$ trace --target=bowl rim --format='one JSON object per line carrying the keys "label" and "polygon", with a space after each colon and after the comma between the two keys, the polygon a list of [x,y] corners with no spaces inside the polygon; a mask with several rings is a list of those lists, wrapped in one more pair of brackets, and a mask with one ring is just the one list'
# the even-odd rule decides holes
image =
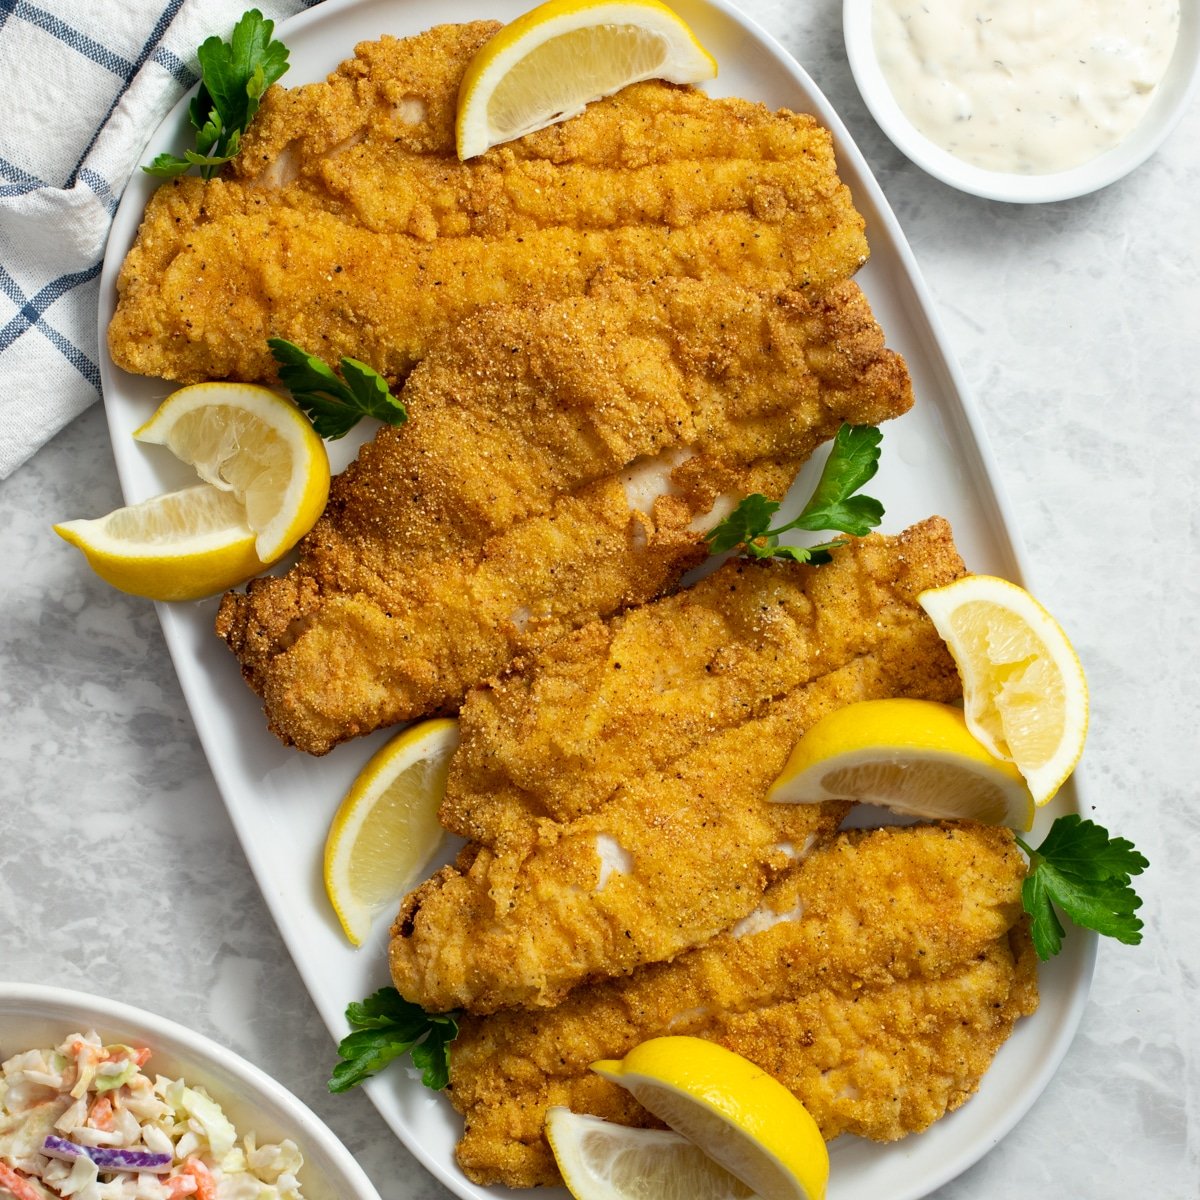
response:
{"label": "bowl rim", "polygon": [[[324,1121],[286,1087],[245,1058],[212,1039],[170,1019],[126,1003],[90,993],[54,985],[2,981],[0,985],[0,1025],[9,1017],[27,1016],[61,1027],[63,1034],[88,1031],[81,1024],[100,1032],[144,1031],[146,1044],[167,1058],[194,1065],[198,1074],[215,1073],[231,1077],[245,1090],[236,1097],[215,1096],[220,1104],[254,1104],[258,1095],[279,1113],[274,1121],[264,1112],[267,1123],[283,1125],[304,1154],[306,1167],[333,1175],[328,1185],[341,1200],[380,1200],[379,1194],[355,1158]],[[35,1047],[7,1044],[9,1035],[0,1033],[0,1059]],[[310,1184],[301,1179],[307,1194]],[[182,1075],[191,1074],[185,1066]]]}
{"label": "bowl rim", "polygon": [[1126,176],[1151,156],[1172,132],[1184,114],[1200,80],[1200,5],[1180,0],[1179,32],[1175,48],[1157,93],[1140,122],[1117,145],[1081,165],[1063,171],[1041,174],[1023,174],[988,170],[963,161],[937,145],[915,127],[901,109],[884,76],[875,53],[872,34],[874,0],[843,0],[843,35],[851,73],[868,110],[890,141],[918,167],[947,185],[982,198],[1012,203],[1040,203],[1067,200],[1094,192]]}

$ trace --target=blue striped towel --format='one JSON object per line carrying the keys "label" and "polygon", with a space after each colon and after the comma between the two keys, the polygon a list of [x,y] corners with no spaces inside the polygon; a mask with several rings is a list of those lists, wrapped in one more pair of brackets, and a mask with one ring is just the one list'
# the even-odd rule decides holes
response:
{"label": "blue striped towel", "polygon": [[314,4],[313,0],[0,0],[0,479],[9,474],[101,394],[97,326],[98,280],[105,243],[120,194],[141,159],[146,141],[181,95],[198,80],[195,49],[211,33],[225,37],[243,10],[254,7],[277,20]]}

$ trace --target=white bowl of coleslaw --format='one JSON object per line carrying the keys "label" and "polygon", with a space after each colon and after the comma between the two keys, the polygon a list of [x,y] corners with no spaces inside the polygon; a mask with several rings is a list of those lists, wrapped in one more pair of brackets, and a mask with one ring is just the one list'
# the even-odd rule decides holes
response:
{"label": "white bowl of coleslaw", "polygon": [[286,1089],[238,1055],[175,1023],[139,1009],[85,993],[37,985],[0,983],[0,1195],[23,1200],[47,1200],[68,1194],[75,1200],[350,1200],[380,1200],[369,1179],[328,1127]]}

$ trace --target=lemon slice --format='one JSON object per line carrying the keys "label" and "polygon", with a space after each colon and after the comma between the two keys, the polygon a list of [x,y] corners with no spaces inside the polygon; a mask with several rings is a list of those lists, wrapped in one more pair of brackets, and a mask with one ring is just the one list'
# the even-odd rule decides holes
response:
{"label": "lemon slice", "polygon": [[177,601],[197,599],[236,585],[265,569],[255,550],[256,535],[248,526],[244,507],[236,497],[205,483],[114,511],[101,518],[56,523],[54,531],[82,551],[93,570],[107,582],[125,592],[156,600]]}
{"label": "lemon slice", "polygon": [[920,595],[919,600],[955,659],[963,683],[965,717],[972,732],[995,756],[1013,761],[1024,776],[1037,805],[1048,803],[1072,772],[1082,755],[1089,718],[1088,688],[1080,660],[1059,624],[1026,590],[1004,579],[974,574]]}
{"label": "lemon slice", "polygon": [[591,101],[613,93],[634,82],[657,77],[675,83],[697,83],[717,76],[717,64],[681,18],[658,0],[548,0],[505,27],[481,47],[469,64],[459,90],[456,134],[459,159],[475,157],[491,147],[576,115]]}
{"label": "lemon slice", "polygon": [[359,946],[369,934],[374,918],[390,904],[394,904],[415,881],[436,852],[445,834],[436,817],[445,789],[450,760],[458,744],[458,722],[452,719],[435,719],[411,726],[392,739],[366,763],[336,812],[327,837],[324,856],[324,880],[328,896],[350,942]]}
{"label": "lemon slice", "polygon": [[695,1037],[669,1036],[644,1041],[619,1061],[606,1060],[591,1064],[595,1072],[627,1089],[642,1106],[703,1150],[763,1200],[822,1200],[829,1175],[828,1150],[816,1123],[797,1098],[777,1080],[741,1056],[717,1044]]}
{"label": "lemon slice", "polygon": [[556,1105],[546,1111],[546,1135],[567,1188],[577,1200],[751,1200],[753,1191],[725,1170],[688,1139],[672,1131],[632,1128],[574,1112]]}
{"label": "lemon slice", "polygon": [[769,791],[767,799],[779,803],[820,803],[837,798],[880,805],[908,815],[939,819],[967,818],[1026,831],[1032,827],[1035,805],[1021,774],[1012,763],[995,757],[971,734],[962,711],[948,705],[914,699],[884,699],[856,702],[825,715],[799,738],[784,769]]}
{"label": "lemon slice", "polygon": [[243,503],[248,524],[257,534],[257,554],[265,564],[277,560],[311,528],[325,507],[330,481],[329,461],[323,440],[295,405],[264,386],[239,383],[203,383],[179,389],[162,403],[153,416],[133,434],[141,442],[168,446],[177,457],[195,468],[200,477],[215,488],[231,492]]}

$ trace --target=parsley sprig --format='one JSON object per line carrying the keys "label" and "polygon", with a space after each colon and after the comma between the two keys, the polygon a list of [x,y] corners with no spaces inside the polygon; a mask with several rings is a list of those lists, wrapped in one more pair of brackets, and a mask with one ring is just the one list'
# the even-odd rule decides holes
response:
{"label": "parsley sprig", "polygon": [[386,380],[369,366],[353,358],[344,357],[340,360],[341,378],[322,360],[283,338],[269,338],[268,344],[280,368],[280,379],[290,391],[298,406],[309,415],[315,429],[323,438],[340,439],[364,416],[370,416],[392,425],[401,425],[408,419],[404,403],[391,394]]}
{"label": "parsley sprig", "polygon": [[346,1008],[346,1018],[355,1031],[346,1036],[337,1047],[341,1060],[333,1070],[328,1086],[330,1093],[346,1092],[406,1053],[410,1055],[414,1066],[420,1069],[423,1085],[437,1091],[447,1086],[449,1076],[449,1046],[459,1031],[453,1014],[428,1014],[418,1006],[403,999],[394,987],[384,987],[361,1002],[353,1002]]}
{"label": "parsley sprig", "polygon": [[1056,819],[1042,844],[1034,850],[1018,836],[1016,840],[1030,857],[1030,871],[1022,887],[1022,904],[1032,919],[1032,937],[1039,959],[1046,960],[1060,952],[1065,931],[1055,908],[1055,904],[1076,924],[1131,945],[1141,943],[1143,922],[1134,914],[1143,903],[1130,885],[1131,877],[1144,871],[1149,863],[1126,838],[1111,838],[1103,827],[1072,813]]}
{"label": "parsley sprig", "polygon": [[880,524],[884,511],[882,503],[872,497],[856,494],[878,471],[882,435],[877,427],[842,425],[834,439],[832,448],[812,496],[795,519],[772,529],[771,522],[781,504],[757,492],[744,498],[729,516],[706,534],[711,553],[720,553],[742,545],[745,553],[754,558],[780,557],[798,562],[823,561],[830,550],[844,543],[844,538],[809,547],[779,544],[779,535],[794,529],[813,531],[835,530],[861,537]]}
{"label": "parsley sprig", "polygon": [[195,132],[195,149],[185,150],[182,157],[163,152],[142,170],[163,179],[174,177],[197,165],[203,178],[211,178],[220,166],[230,161],[240,150],[242,136],[250,124],[268,87],[288,70],[288,48],[272,38],[274,23],[255,8],[245,13],[234,26],[228,43],[213,35],[196,51],[202,74],[200,87],[189,107],[189,120]]}

